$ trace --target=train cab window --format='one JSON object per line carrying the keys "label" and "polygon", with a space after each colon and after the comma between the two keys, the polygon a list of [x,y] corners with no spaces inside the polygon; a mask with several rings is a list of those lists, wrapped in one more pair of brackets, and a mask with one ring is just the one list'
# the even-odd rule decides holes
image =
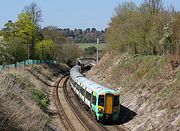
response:
{"label": "train cab window", "polygon": [[114,96],[113,105],[114,106],[119,106],[119,96]]}
{"label": "train cab window", "polygon": [[86,92],[86,97],[90,102],[91,98],[91,94],[87,91]]}
{"label": "train cab window", "polygon": [[96,97],[94,96],[93,95],[92,102],[95,106],[96,104]]}
{"label": "train cab window", "polygon": [[104,106],[104,95],[99,95],[98,104],[98,105],[103,106]]}

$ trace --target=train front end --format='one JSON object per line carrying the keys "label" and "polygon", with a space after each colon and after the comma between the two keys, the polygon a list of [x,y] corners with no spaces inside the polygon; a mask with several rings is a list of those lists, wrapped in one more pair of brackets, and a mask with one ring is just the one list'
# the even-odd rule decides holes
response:
{"label": "train front end", "polygon": [[107,121],[105,120],[112,121],[117,121],[120,109],[119,95],[118,94],[106,93],[107,94],[102,94],[98,95],[97,106],[97,119],[100,121]]}

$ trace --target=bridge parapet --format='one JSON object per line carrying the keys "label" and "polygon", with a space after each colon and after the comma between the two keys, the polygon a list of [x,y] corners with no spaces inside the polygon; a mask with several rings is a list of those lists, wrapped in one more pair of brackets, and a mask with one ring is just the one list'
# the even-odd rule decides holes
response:
{"label": "bridge parapet", "polygon": [[77,61],[77,65],[80,65],[81,67],[82,68],[91,67],[95,65],[96,63],[96,58],[92,57],[80,57],[82,58],[78,58]]}

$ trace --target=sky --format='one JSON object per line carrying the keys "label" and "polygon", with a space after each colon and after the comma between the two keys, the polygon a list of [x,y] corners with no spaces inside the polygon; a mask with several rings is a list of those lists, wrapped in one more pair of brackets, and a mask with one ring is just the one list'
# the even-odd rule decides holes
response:
{"label": "sky", "polygon": [[[68,28],[72,29],[79,28],[84,29],[89,28],[93,28],[93,27],[99,30],[102,30],[106,28],[110,22],[112,17],[114,13],[114,8],[126,1],[131,1],[129,0],[50,0],[37,0],[2,0],[0,4],[0,28],[3,28],[4,24],[9,20],[16,21],[17,19],[18,14],[20,14],[24,8],[26,6],[33,2],[35,2],[42,11],[42,17],[43,21],[39,24],[43,27],[50,25],[52,25],[56,26],[60,28]],[[180,0],[164,0],[164,5],[167,7],[174,6],[176,10],[180,10]],[[142,1],[143,0],[130,0],[132,1],[138,5],[140,5]]]}

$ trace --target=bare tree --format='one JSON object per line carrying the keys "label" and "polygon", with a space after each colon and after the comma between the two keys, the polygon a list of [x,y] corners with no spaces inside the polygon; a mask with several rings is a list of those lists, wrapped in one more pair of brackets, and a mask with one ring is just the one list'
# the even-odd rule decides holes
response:
{"label": "bare tree", "polygon": [[149,10],[151,14],[154,14],[162,10],[163,10],[163,0],[144,0],[145,5],[146,5]]}
{"label": "bare tree", "polygon": [[40,9],[37,5],[37,4],[33,2],[34,3],[29,4],[31,5],[25,6],[24,11],[28,13],[32,16],[32,22],[37,25],[38,25],[38,23],[42,21],[42,13]]}

